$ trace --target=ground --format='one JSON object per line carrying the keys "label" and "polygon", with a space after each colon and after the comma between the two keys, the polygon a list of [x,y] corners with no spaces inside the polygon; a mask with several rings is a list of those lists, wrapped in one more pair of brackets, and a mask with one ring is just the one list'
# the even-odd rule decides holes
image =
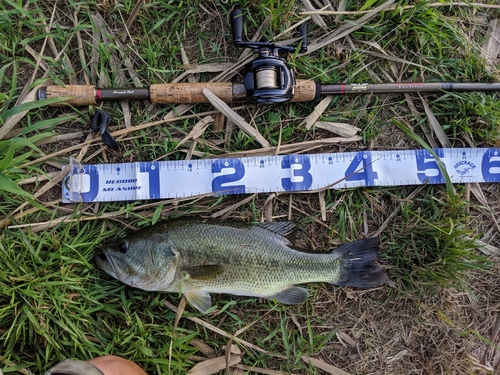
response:
{"label": "ground", "polygon": [[[149,101],[105,102],[94,105],[60,107],[36,100],[37,89],[52,84],[90,84],[102,87],[132,87],[181,81],[242,81],[241,57],[253,55],[233,46],[229,20],[235,1],[128,1],[66,2],[6,0],[0,7],[0,154],[5,155],[0,162],[0,372],[42,373],[64,358],[88,359],[97,355],[116,354],[135,360],[149,373],[204,374],[229,371],[275,374],[493,374],[499,371],[500,353],[500,248],[500,191],[498,183],[357,188],[306,193],[271,193],[248,195],[187,197],[166,200],[70,204],[61,202],[62,166],[72,157],[83,163],[202,159],[239,156],[339,152],[368,150],[402,150],[426,147],[499,147],[500,109],[497,93],[430,93],[426,94],[334,96],[319,110],[319,101],[263,106],[235,103],[229,106],[248,123],[242,131],[232,113],[223,116],[210,104],[184,105],[156,104]],[[327,284],[307,285],[312,297],[302,305],[288,306],[264,300],[226,295],[213,296],[215,308],[206,316],[185,305],[179,295],[141,291],[124,285],[98,270],[93,259],[103,242],[158,222],[187,216],[208,217],[247,222],[295,220],[303,228],[298,244],[318,253],[366,236],[381,236],[379,263],[387,269],[389,280],[385,286],[369,290],[340,288]],[[244,37],[287,42],[296,37],[296,25],[309,16],[309,52],[287,55],[287,61],[299,79],[314,79],[322,84],[335,83],[462,81],[499,82],[498,7],[492,0],[472,4],[418,1],[258,1],[239,2],[245,21]],[[116,152],[104,146],[100,136],[89,130],[90,116],[102,107],[114,117],[109,129],[120,145]],[[323,122],[346,124],[357,129],[354,136],[344,138],[308,121],[315,114]],[[246,134],[256,130],[271,147]]]}

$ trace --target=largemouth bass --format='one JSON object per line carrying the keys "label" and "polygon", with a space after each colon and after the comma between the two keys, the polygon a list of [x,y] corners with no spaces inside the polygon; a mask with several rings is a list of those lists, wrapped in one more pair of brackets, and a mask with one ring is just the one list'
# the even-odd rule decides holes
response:
{"label": "largemouth bass", "polygon": [[343,245],[328,253],[313,253],[301,251],[292,244],[297,227],[291,222],[250,224],[213,220],[177,220],[161,222],[133,234],[129,237],[105,244],[96,259],[98,266],[108,274],[128,285],[148,291],[161,291],[182,293],[193,307],[204,313],[212,306],[210,293],[220,293],[260,297],[288,304],[301,304],[308,298],[308,290],[294,285],[315,282],[326,282],[340,286],[368,288],[382,285],[386,280],[385,271],[376,264],[379,238],[367,238]]}

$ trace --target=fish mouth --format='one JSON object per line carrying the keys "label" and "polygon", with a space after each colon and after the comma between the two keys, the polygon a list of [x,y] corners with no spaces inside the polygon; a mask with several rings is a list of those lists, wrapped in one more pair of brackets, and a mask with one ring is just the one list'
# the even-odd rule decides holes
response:
{"label": "fish mouth", "polygon": [[112,261],[112,258],[108,256],[107,252],[104,249],[103,251],[95,255],[95,260],[98,266],[105,272],[111,276],[115,278],[117,278],[117,276],[114,269],[115,268]]}

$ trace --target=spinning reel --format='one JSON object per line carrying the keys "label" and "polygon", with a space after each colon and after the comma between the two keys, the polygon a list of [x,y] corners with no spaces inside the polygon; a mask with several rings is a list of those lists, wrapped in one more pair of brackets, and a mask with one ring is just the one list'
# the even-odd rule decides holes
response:
{"label": "spinning reel", "polygon": [[[233,37],[236,46],[242,48],[252,48],[259,56],[247,66],[244,78],[244,85],[247,91],[247,98],[250,102],[260,104],[269,104],[286,102],[292,99],[294,95],[295,83],[295,78],[293,73],[286,63],[284,59],[279,56],[279,52],[292,53],[297,51],[298,47],[278,45],[272,42],[251,42],[243,41],[243,23],[242,10],[236,9],[230,13],[230,17]],[[307,23],[303,23],[300,27],[299,32],[302,42],[299,52],[307,52]]]}

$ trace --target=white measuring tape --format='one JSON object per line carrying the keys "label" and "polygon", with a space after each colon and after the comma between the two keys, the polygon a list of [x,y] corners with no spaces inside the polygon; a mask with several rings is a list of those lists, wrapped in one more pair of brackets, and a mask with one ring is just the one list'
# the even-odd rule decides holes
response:
{"label": "white measuring tape", "polygon": [[[170,161],[141,162],[109,164],[80,164],[71,159],[70,172],[63,182],[63,202],[97,202],[142,200],[187,197],[210,193],[221,195],[234,194],[305,191],[325,188],[338,189],[365,186],[396,186],[446,183],[444,177],[435,158],[426,150],[393,150],[389,151],[366,151],[342,153],[307,154],[273,156]],[[500,148],[446,148],[433,150],[441,160],[452,183],[500,182]]]}

